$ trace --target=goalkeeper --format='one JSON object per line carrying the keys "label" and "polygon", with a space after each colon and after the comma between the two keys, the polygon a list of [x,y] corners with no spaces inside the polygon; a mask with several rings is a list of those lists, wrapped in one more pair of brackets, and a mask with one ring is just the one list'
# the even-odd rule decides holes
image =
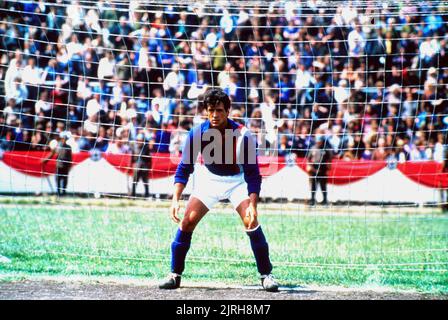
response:
{"label": "goalkeeper", "polygon": [[[175,289],[180,286],[181,276],[185,266],[185,259],[190,246],[193,232],[196,226],[209,210],[219,201],[225,199],[229,200],[243,221],[255,258],[258,271],[261,276],[261,282],[264,289],[273,292],[278,291],[278,285],[271,274],[272,268],[269,256],[269,248],[261,227],[257,220],[257,206],[261,185],[261,177],[257,163],[255,142],[247,128],[240,124],[228,118],[231,103],[229,97],[220,89],[210,89],[205,92],[203,100],[208,116],[208,120],[190,130],[182,155],[182,160],[178,166],[175,176],[174,193],[170,211],[173,221],[181,224],[171,245],[171,273],[167,279],[158,286],[162,289]],[[179,208],[179,200],[191,174],[194,170],[194,164],[200,152],[206,168],[198,169],[197,177],[204,183],[195,183],[194,189],[189,199],[182,221],[178,218]]]}

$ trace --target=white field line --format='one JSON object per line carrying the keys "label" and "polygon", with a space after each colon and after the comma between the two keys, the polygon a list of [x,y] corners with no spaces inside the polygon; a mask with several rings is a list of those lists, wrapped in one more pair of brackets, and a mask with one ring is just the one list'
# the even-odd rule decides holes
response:
{"label": "white field line", "polygon": [[4,256],[0,255],[0,264],[7,264],[11,263],[11,259],[8,258]]}

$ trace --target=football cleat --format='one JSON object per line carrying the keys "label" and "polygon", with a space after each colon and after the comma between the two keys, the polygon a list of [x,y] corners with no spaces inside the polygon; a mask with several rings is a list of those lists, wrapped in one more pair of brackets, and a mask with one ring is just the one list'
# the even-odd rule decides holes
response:
{"label": "football cleat", "polygon": [[279,284],[275,281],[274,277],[270,274],[266,275],[262,275],[261,278],[262,286],[264,289],[265,290],[269,292],[278,292]]}
{"label": "football cleat", "polygon": [[162,289],[176,289],[180,287],[181,280],[181,276],[175,273],[171,273],[163,282],[159,284],[159,288]]}

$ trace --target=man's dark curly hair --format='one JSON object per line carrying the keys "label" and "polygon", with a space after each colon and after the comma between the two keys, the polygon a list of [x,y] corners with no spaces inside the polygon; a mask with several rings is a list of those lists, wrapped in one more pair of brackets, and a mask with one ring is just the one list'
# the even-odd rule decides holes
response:
{"label": "man's dark curly hair", "polygon": [[203,96],[202,103],[203,107],[206,108],[209,106],[215,106],[221,102],[224,104],[224,107],[227,112],[230,109],[231,103],[229,96],[221,89],[219,88],[210,88],[205,92]]}

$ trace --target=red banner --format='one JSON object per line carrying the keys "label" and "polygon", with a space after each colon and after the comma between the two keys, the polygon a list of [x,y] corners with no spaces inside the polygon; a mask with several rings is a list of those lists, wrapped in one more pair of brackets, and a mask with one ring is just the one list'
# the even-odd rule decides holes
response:
{"label": "red banner", "polygon": [[329,179],[329,183],[337,185],[343,185],[355,182],[361,180],[370,176],[383,169],[386,165],[386,161],[376,161],[366,160],[368,161],[358,160],[347,161],[341,160],[333,160],[330,169],[328,173]]}
{"label": "red banner", "polygon": [[285,167],[286,163],[285,164],[285,159],[286,158],[282,157],[258,156],[258,160],[260,173],[262,177],[267,177],[272,175],[276,173],[280,170]]}
{"label": "red banner", "polygon": [[[169,176],[174,175],[181,158],[165,153],[155,153],[151,155],[152,159],[152,166],[150,174],[152,179],[163,178]],[[127,154],[103,154],[103,156],[108,162],[119,170],[126,174],[133,175],[133,169],[131,165],[131,155]],[[283,158],[259,157],[259,162],[260,172],[263,177],[269,176],[277,172],[286,165]]]}
{"label": "red banner", "polygon": [[[152,162],[152,166],[149,173],[150,179],[154,179],[163,178],[174,174],[178,164],[181,159],[166,153],[151,153]],[[108,162],[119,170],[126,174],[133,175],[133,169],[131,163],[131,154],[110,154],[106,153],[102,155]]]}
{"label": "red banner", "polygon": [[[348,161],[336,159],[332,161],[331,165],[327,174],[328,178],[328,183],[339,185],[343,185],[355,182],[370,176],[382,169],[386,166],[386,161],[356,160]],[[299,158],[295,161],[299,167],[306,172],[306,168],[308,163],[305,158]]]}
{"label": "red banner", "polygon": [[442,172],[442,164],[434,161],[411,161],[399,164],[398,164],[397,168],[405,175],[410,179],[417,183],[422,184],[429,187],[436,188],[448,188],[448,172]]}
{"label": "red banner", "polygon": [[[386,161],[373,161],[357,160],[353,161],[333,160],[328,173],[330,183],[338,185],[343,185],[358,181],[374,174],[386,166]],[[49,155],[49,152],[36,151],[16,151],[12,152],[5,152],[2,159],[4,163],[12,168],[25,174],[37,177],[54,174],[56,170],[56,162],[55,157],[43,165],[41,160]],[[448,188],[448,173],[442,173],[442,164],[432,161],[423,161],[419,162],[408,162],[397,165],[397,169],[410,179],[417,183],[434,188]],[[155,179],[162,178],[174,175],[180,158],[166,153],[154,153],[152,156],[152,167],[150,171],[150,178]],[[286,161],[285,157],[273,157],[261,156],[258,158],[261,175],[266,177],[274,174],[286,166]],[[101,156],[117,169],[126,174],[132,175],[133,171],[131,165],[131,155],[127,154],[109,154],[105,153]],[[73,165],[76,165],[85,160],[91,155],[87,152],[73,153]],[[296,163],[302,170],[306,171],[307,160],[303,158],[297,158]]]}
{"label": "red banner", "polygon": [[[51,152],[45,151],[15,151],[13,152],[4,152],[2,161],[9,166],[16,170],[25,174],[37,177],[42,177],[47,175],[51,175],[55,174],[56,170],[56,155],[46,163],[43,165],[42,160],[49,156]],[[76,165],[89,157],[89,153],[85,152],[73,154],[73,165]]]}

